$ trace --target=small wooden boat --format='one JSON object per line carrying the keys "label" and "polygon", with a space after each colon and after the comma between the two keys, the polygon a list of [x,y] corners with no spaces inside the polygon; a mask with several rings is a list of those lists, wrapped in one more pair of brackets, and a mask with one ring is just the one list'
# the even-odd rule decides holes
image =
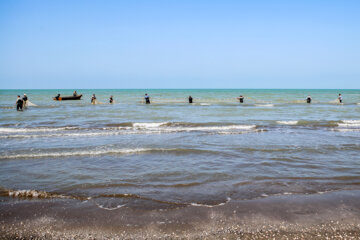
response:
{"label": "small wooden boat", "polygon": [[70,100],[80,100],[82,96],[82,93],[81,95],[71,96],[63,96],[65,97],[59,96],[53,97],[53,100],[59,101]]}

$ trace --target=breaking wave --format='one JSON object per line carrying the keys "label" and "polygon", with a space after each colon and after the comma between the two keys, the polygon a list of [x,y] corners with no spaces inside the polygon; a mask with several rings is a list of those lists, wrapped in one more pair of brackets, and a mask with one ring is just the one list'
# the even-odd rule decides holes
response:
{"label": "breaking wave", "polygon": [[182,155],[191,154],[223,154],[215,151],[208,150],[194,149],[170,148],[146,148],[124,149],[109,148],[100,149],[92,150],[84,149],[79,151],[70,149],[65,149],[62,151],[57,150],[53,151],[48,149],[44,152],[26,153],[27,154],[19,153],[2,153],[0,159],[30,158],[47,158],[45,157],[52,158],[62,157],[83,156],[87,156],[110,155],[125,155],[147,153],[167,153],[184,154]]}
{"label": "breaking wave", "polygon": [[360,120],[342,120],[339,124],[338,122],[338,127],[334,128],[333,129],[333,130],[341,132],[355,132],[360,131]]}
{"label": "breaking wave", "polygon": [[8,197],[22,199],[71,199],[83,201],[90,201],[100,208],[106,210],[113,210],[118,209],[127,205],[128,204],[119,204],[114,207],[107,207],[103,204],[97,203],[98,199],[109,199],[113,198],[124,199],[142,200],[164,204],[170,205],[181,206],[188,206],[211,207],[222,206],[229,202],[232,199],[228,196],[225,201],[216,201],[211,204],[194,203],[162,200],[143,196],[137,194],[125,193],[103,194],[92,196],[71,195],[35,190],[14,190],[4,189],[0,188],[0,197]]}
{"label": "breaking wave", "polygon": [[159,134],[166,133],[189,132],[203,132],[223,134],[230,134],[242,133],[252,131],[257,131],[256,125],[223,124],[213,123],[194,123],[176,122],[172,123],[168,122],[160,122],[158,123],[154,122],[152,123],[130,123],[108,124],[101,128],[82,128],[70,127],[48,128],[0,128],[0,138],[29,138],[52,137],[83,137],[104,136],[111,135],[134,134]]}
{"label": "breaking wave", "polygon": [[295,125],[299,122],[297,121],[277,121],[278,124],[289,125]]}
{"label": "breaking wave", "polygon": [[5,154],[0,157],[0,159],[27,158],[33,158],[54,157],[61,157],[82,156],[104,155],[109,154],[132,154],[146,152],[153,151],[151,152],[158,151],[169,151],[169,149],[164,149],[139,148],[135,149],[108,149],[90,150],[76,151],[64,152],[58,151],[60,152],[46,152],[42,153],[22,154],[17,154],[7,155]]}

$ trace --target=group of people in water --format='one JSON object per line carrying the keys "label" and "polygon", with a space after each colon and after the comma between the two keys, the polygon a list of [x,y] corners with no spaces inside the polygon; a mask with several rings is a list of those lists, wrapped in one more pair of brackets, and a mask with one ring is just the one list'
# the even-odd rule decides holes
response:
{"label": "group of people in water", "polygon": [[[309,105],[311,103],[312,99],[310,95],[309,94],[306,98],[306,101]],[[337,99],[339,102],[340,103],[344,102],[343,101],[342,96],[343,95],[339,94]]]}
{"label": "group of people in water", "polygon": [[27,95],[25,93],[21,99],[20,95],[17,95],[16,106],[17,111],[21,111],[25,108],[27,107],[28,99]]}
{"label": "group of people in water", "polygon": [[[144,100],[145,104],[150,104],[150,96],[146,93],[145,92]],[[245,96],[241,95],[240,96],[236,98],[238,99],[240,103],[244,103]],[[312,98],[309,94],[306,98],[306,103],[310,104],[312,100]],[[93,94],[91,99],[91,103],[94,104],[96,104],[96,98],[95,94]],[[340,95],[339,93],[337,100],[341,103],[343,102],[341,93]],[[190,95],[188,98],[188,102],[191,103],[193,103],[193,97]],[[110,96],[109,101],[110,104],[114,103],[114,101],[113,96]]]}
{"label": "group of people in water", "polygon": [[[22,111],[23,109],[27,107],[28,99],[27,95],[25,93],[24,95],[21,99],[20,95],[17,96],[16,104],[16,108],[18,111]],[[146,93],[145,92],[144,100],[145,104],[149,104],[151,103],[150,98],[150,96]],[[91,98],[91,104],[99,104],[95,95],[94,93]],[[312,98],[309,94],[305,99],[306,103],[310,104],[312,102]],[[236,98],[238,99],[240,103],[244,103],[245,97],[242,95]],[[113,96],[111,95],[108,100],[110,104],[116,103],[115,102]],[[337,99],[339,103],[343,103],[342,95],[340,94],[339,94]],[[188,98],[188,102],[191,103],[193,103],[193,97],[190,95]],[[75,90],[73,94],[74,97],[78,96],[77,92]],[[60,96],[60,94],[59,94],[54,98],[58,100],[59,100]]]}

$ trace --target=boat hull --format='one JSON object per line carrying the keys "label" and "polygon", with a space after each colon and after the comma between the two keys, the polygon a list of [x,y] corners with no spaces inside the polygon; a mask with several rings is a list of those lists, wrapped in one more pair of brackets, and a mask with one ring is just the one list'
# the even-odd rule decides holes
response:
{"label": "boat hull", "polygon": [[72,100],[81,100],[82,94],[81,95],[73,96],[67,96],[56,98],[58,97],[53,97],[53,100],[59,101]]}

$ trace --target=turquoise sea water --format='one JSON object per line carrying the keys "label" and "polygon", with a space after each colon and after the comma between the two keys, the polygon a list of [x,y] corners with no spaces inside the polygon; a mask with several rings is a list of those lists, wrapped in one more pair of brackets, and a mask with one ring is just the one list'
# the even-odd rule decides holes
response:
{"label": "turquoise sea water", "polygon": [[[135,207],[188,204],[217,205],[230,201],[259,198],[277,194],[318,194],[328,191],[360,189],[360,90],[231,90],[213,89],[191,90],[105,90],[76,90],[84,97],[79,101],[53,101],[52,97],[59,93],[63,96],[72,94],[73,90],[0,90],[0,182],[3,195],[35,197],[65,197],[91,200],[100,207],[111,209],[121,207]],[[16,95],[28,94],[30,102],[38,106],[30,106],[22,112],[17,112],[14,107]],[[146,106],[142,100],[145,93],[150,95],[152,103]],[[100,104],[92,105],[89,100],[94,92]],[[245,96],[245,104],[240,104],[236,98],[241,94]],[[344,105],[336,101],[339,92],[343,94]],[[314,101],[307,105],[304,100],[309,93]],[[110,94],[115,98],[115,104],[107,104]],[[195,99],[193,104],[186,103],[189,94]]]}

